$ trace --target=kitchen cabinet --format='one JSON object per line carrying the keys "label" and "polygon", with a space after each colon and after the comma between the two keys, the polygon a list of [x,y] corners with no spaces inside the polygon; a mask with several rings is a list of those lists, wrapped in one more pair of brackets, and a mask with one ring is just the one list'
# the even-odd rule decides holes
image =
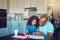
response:
{"label": "kitchen cabinet", "polygon": [[47,0],[10,0],[9,7],[9,13],[24,13],[24,8],[31,7],[36,7],[38,9],[37,12],[38,13],[43,13],[43,14],[47,13]]}
{"label": "kitchen cabinet", "polygon": [[47,14],[47,0],[37,0],[38,5],[37,3],[37,10],[38,8],[37,13]]}
{"label": "kitchen cabinet", "polygon": [[23,13],[24,9],[24,0],[10,0],[9,7],[9,13]]}
{"label": "kitchen cabinet", "polygon": [[0,0],[0,9],[7,9],[7,0]]}
{"label": "kitchen cabinet", "polygon": [[17,29],[18,31],[19,27],[19,21],[11,21],[12,23],[11,22],[12,26],[11,29],[12,27],[12,32],[10,33],[14,34],[14,30]]}

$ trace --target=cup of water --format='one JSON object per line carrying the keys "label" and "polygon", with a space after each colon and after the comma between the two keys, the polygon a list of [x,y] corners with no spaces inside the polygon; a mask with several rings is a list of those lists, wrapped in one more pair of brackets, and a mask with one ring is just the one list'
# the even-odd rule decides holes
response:
{"label": "cup of water", "polygon": [[17,36],[18,34],[18,29],[15,29],[14,31],[14,35]]}

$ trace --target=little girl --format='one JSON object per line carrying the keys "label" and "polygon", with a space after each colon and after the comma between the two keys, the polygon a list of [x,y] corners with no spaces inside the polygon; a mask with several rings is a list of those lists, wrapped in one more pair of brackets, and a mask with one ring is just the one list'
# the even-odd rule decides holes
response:
{"label": "little girl", "polygon": [[26,27],[26,31],[24,32],[25,36],[27,34],[33,35],[32,34],[37,31],[37,27],[39,26],[39,20],[37,16],[32,16],[28,19]]}

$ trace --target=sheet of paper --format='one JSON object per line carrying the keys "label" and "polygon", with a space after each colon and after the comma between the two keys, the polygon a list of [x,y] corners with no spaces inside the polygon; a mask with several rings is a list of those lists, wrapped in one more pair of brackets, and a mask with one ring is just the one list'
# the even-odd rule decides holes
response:
{"label": "sheet of paper", "polygon": [[25,35],[30,37],[28,38],[37,39],[44,39],[44,36],[37,36],[31,35]]}
{"label": "sheet of paper", "polygon": [[28,35],[22,36],[19,35],[15,36],[11,36],[14,38],[20,38],[24,39],[27,38],[38,39],[44,39],[44,36],[40,36]]}
{"label": "sheet of paper", "polygon": [[20,38],[24,39],[28,37],[24,36],[21,36],[20,35],[16,36],[11,36],[14,38]]}

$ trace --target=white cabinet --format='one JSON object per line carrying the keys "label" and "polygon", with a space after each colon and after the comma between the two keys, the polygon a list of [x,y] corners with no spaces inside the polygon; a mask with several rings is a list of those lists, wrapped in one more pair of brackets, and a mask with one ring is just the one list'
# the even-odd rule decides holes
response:
{"label": "white cabinet", "polygon": [[9,13],[23,13],[24,9],[24,0],[10,0],[9,7]]}
{"label": "white cabinet", "polygon": [[37,5],[37,0],[31,0],[31,5],[32,7],[36,7]]}
{"label": "white cabinet", "polygon": [[37,0],[25,0],[25,3],[24,1],[25,8],[28,7],[36,7],[37,3]]}
{"label": "white cabinet", "polygon": [[0,10],[2,7],[2,0],[0,0]]}
{"label": "white cabinet", "polygon": [[47,0],[10,0],[9,7],[9,13],[24,13],[24,8],[29,7],[37,7],[38,11],[37,9],[37,13],[47,13]]}
{"label": "white cabinet", "polygon": [[0,0],[0,9],[7,9],[7,0]]}
{"label": "white cabinet", "polygon": [[38,5],[37,3],[37,9],[38,9],[37,13],[43,13],[43,14],[47,13],[47,0],[37,0]]}
{"label": "white cabinet", "polygon": [[17,11],[17,1],[15,0],[10,0],[9,7],[9,13],[13,13]]}

